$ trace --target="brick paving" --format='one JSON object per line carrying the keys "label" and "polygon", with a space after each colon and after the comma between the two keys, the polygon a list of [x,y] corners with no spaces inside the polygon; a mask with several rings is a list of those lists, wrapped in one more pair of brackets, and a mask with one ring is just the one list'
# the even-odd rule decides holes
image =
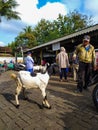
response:
{"label": "brick paving", "polygon": [[29,99],[27,101],[22,99],[22,95],[21,93],[19,97],[20,99],[20,107],[18,110],[15,106],[16,102],[15,101],[15,97],[14,97],[16,85],[14,81],[10,78],[10,73],[11,75],[12,71],[8,71],[3,73],[2,73],[0,77],[0,130],[98,130],[98,113],[96,110],[92,100],[92,93],[93,87],[88,89],[90,90],[88,91],[83,91],[83,93],[82,94],[78,94],[74,92],[74,91],[76,87],[76,83],[71,79],[73,78],[69,78],[69,82],[59,82],[59,80],[58,76],[52,76],[49,81],[49,83],[47,87],[47,90],[48,100],[52,107],[51,109],[41,109],[42,97],[41,92],[37,89],[31,89],[26,91],[27,94]]}

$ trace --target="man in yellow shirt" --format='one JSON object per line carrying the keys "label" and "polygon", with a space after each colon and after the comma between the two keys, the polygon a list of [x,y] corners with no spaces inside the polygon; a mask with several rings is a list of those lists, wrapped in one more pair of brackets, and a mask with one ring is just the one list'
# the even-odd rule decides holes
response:
{"label": "man in yellow shirt", "polygon": [[91,79],[92,72],[92,68],[95,67],[95,52],[94,45],[93,47],[90,43],[90,37],[89,35],[85,35],[83,39],[83,43],[78,45],[74,53],[73,58],[77,58],[76,57],[77,54],[79,58],[79,66],[78,77],[78,81],[77,88],[76,92],[82,92],[84,87],[85,90],[89,89],[88,88],[88,84]]}

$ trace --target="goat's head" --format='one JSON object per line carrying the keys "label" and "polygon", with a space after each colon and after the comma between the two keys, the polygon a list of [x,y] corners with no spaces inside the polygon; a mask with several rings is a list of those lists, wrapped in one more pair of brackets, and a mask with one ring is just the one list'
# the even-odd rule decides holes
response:
{"label": "goat's head", "polygon": [[40,66],[43,68],[40,68],[40,72],[44,74],[44,73],[49,72],[47,73],[51,76],[53,74],[54,74],[55,67],[58,67],[54,64],[51,64],[51,66],[48,62],[44,65],[46,66]]}
{"label": "goat's head", "polygon": [[45,73],[46,73],[49,66],[50,66],[49,63],[46,63],[44,66],[40,65],[39,68],[39,72],[44,74]]}

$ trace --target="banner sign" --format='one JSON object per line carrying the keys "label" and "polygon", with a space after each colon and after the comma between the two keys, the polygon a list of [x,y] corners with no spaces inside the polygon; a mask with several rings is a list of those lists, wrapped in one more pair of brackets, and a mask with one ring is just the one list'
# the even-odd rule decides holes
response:
{"label": "banner sign", "polygon": [[53,51],[60,50],[60,43],[56,43],[52,45],[52,49]]}

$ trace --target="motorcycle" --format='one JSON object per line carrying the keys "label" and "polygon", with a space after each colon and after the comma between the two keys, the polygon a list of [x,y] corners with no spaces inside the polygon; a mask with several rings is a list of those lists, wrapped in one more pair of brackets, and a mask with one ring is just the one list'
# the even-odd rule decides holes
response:
{"label": "motorcycle", "polygon": [[14,66],[14,70],[18,71],[22,70],[25,70],[26,68],[24,64],[20,63],[16,63]]}
{"label": "motorcycle", "polygon": [[89,85],[89,86],[93,86],[94,84],[94,88],[92,92],[92,99],[97,111],[98,111],[98,71],[97,69],[94,73],[93,77],[90,84]]}

